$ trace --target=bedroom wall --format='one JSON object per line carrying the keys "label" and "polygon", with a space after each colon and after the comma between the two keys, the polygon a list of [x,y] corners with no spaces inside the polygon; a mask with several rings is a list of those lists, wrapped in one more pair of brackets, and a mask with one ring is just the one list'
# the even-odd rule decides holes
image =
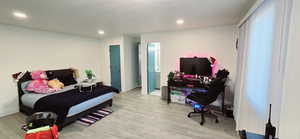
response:
{"label": "bedroom wall", "polygon": [[6,115],[13,113],[18,112],[18,107],[17,90],[16,85],[11,78],[11,74],[18,72],[27,70],[50,69],[58,69],[74,67],[79,69],[82,71],[85,69],[91,69],[95,72],[100,81],[104,78],[103,65],[104,48],[100,47],[100,40],[92,39],[69,35],[57,33],[42,31],[27,29],[19,27],[6,25],[0,25],[0,62],[1,68],[0,77],[0,88],[1,92],[0,103],[0,117]]}
{"label": "bedroom wall", "polygon": [[139,73],[138,53],[138,45],[139,39],[134,37],[126,36],[124,36],[123,39],[123,43],[124,47],[123,52],[124,50],[124,60],[125,76],[125,83],[124,91],[126,91],[130,90],[139,86]]}
{"label": "bedroom wall", "polygon": [[101,59],[103,59],[101,65],[103,65],[103,67],[100,72],[101,79],[103,80],[105,84],[111,84],[110,63],[110,61],[109,46],[114,45],[120,45],[121,65],[121,85],[122,91],[128,91],[134,88],[138,87],[138,51],[135,50],[135,47],[137,47],[137,42],[139,41],[137,38],[129,36],[124,35],[119,37],[107,38],[101,40],[100,45],[103,50],[103,55],[101,55]]}
{"label": "bedroom wall", "polygon": [[[183,56],[208,55],[214,56],[218,61],[222,67],[227,68],[230,72],[230,76],[231,80],[235,80],[236,50],[236,33],[236,26],[222,26],[218,27],[212,27],[199,29],[187,30],[172,32],[148,33],[141,35],[142,63],[142,93],[147,95],[147,43],[152,42],[161,42],[161,86],[167,86],[167,76],[170,71],[179,70],[179,58]],[[230,93],[234,89],[232,88],[233,84],[231,81],[231,86],[229,89]],[[227,98],[233,98],[232,96]],[[232,102],[234,100],[228,100]]]}
{"label": "bedroom wall", "polygon": [[[104,83],[105,84],[111,85],[111,81],[110,66],[110,61],[109,46],[114,45],[120,45],[121,65],[121,80],[123,80],[124,76],[125,76],[124,71],[124,64],[123,59],[124,55],[123,46],[123,37],[121,36],[117,37],[109,38],[102,39],[99,45],[101,47],[103,54],[100,59],[101,59],[101,65],[103,66],[100,70],[100,77]],[[122,81],[121,82],[122,86],[121,84],[122,90],[124,86]]]}

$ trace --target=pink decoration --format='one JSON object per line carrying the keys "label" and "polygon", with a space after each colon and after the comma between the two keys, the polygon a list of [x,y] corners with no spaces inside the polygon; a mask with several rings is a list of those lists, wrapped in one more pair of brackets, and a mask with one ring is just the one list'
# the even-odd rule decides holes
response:
{"label": "pink decoration", "polygon": [[47,76],[45,72],[38,70],[40,71],[35,71],[31,72],[32,79],[33,79],[29,84],[26,90],[37,93],[39,93],[43,94],[52,92],[55,90],[50,89],[48,86]]}

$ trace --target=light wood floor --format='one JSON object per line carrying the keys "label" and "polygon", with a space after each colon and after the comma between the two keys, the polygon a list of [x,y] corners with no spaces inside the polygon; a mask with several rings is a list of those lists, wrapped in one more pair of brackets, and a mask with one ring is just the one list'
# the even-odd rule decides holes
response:
{"label": "light wood floor", "polygon": [[[200,117],[196,117],[191,119],[186,116],[192,109],[191,107],[179,104],[170,104],[168,105],[157,96],[141,95],[139,89],[127,92],[115,96],[113,107],[114,112],[112,114],[93,125],[88,128],[77,123],[72,124],[64,129],[60,134],[60,139],[128,139],[239,139],[234,129],[234,121],[228,118],[220,117],[220,124],[215,124],[213,119],[206,118],[206,122],[203,127],[199,125]],[[18,113],[0,119],[0,139],[19,139],[23,138],[23,132],[19,127],[24,123],[25,115]]]}

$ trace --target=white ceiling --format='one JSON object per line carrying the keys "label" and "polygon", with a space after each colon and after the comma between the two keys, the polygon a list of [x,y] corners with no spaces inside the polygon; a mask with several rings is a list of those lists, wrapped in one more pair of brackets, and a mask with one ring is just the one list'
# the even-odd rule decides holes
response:
{"label": "white ceiling", "polygon": [[[240,20],[242,15],[248,10],[255,1],[256,0],[0,0],[0,23],[9,24],[38,29],[79,35],[82,36],[100,38],[97,32],[100,28],[106,32],[105,36],[114,36],[124,34],[138,34],[147,32],[166,31],[172,31],[182,29],[196,28],[210,26],[235,24]],[[15,10],[24,11],[29,17],[27,20],[19,20],[13,17],[11,13]],[[180,26],[176,25],[176,20],[180,18],[185,20],[185,24]]]}

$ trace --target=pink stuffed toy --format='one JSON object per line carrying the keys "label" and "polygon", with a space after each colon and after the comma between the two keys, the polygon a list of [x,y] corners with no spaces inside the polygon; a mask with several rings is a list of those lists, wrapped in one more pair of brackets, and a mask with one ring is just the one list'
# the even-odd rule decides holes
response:
{"label": "pink stuffed toy", "polygon": [[28,85],[26,90],[29,91],[37,93],[44,94],[49,93],[55,91],[51,89],[48,86],[47,76],[45,72],[38,70],[40,71],[35,71],[31,72],[32,79],[33,79]]}

